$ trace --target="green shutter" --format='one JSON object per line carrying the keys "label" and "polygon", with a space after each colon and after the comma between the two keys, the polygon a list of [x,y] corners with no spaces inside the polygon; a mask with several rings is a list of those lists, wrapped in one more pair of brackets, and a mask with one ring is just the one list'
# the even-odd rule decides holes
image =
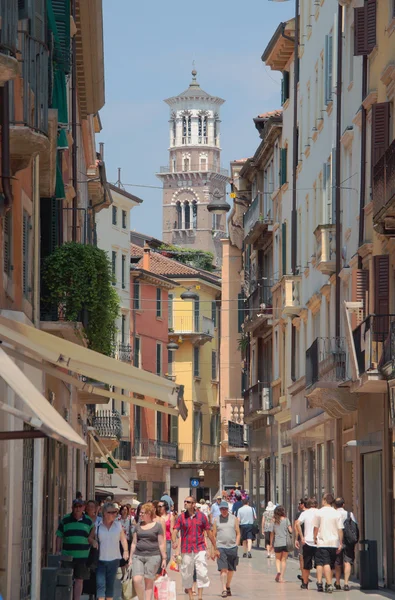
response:
{"label": "green shutter", "polygon": [[280,151],[280,186],[287,182],[287,148],[281,148]]}
{"label": "green shutter", "polygon": [[285,275],[287,274],[287,238],[286,240],[287,230],[286,223],[283,223],[282,226],[282,274]]}
{"label": "green shutter", "polygon": [[281,83],[281,105],[283,105],[289,98],[289,73],[288,71],[284,71]]}
{"label": "green shutter", "polygon": [[241,292],[238,295],[238,332],[241,333],[242,331],[242,325],[244,322],[244,296]]}
{"label": "green shutter", "polygon": [[65,190],[62,172],[61,163],[62,157],[60,152],[58,152],[57,155],[56,177],[55,194],[56,199],[65,199]]}
{"label": "green shutter", "polygon": [[[54,61],[58,63],[63,69],[65,73],[70,73],[70,67],[70,0],[47,0],[49,26],[55,37],[55,44]],[[53,14],[54,21],[51,19]]]}
{"label": "green shutter", "polygon": [[284,85],[284,76],[281,81],[281,104],[282,106],[285,102]]}

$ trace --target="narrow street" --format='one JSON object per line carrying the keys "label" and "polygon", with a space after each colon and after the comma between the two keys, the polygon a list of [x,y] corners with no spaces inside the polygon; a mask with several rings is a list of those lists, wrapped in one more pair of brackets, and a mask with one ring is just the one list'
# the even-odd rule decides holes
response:
{"label": "narrow street", "polygon": [[[300,583],[297,577],[299,572],[297,559],[288,559],[287,568],[285,576],[286,582],[282,584],[274,582],[275,572],[275,559],[268,560],[264,550],[252,549],[252,559],[240,558],[239,566],[232,583],[232,596],[241,600],[254,600],[259,597],[263,597],[268,600],[293,598],[291,600],[299,600],[317,598],[314,570],[312,574],[312,582],[308,591],[300,590]],[[360,600],[368,595],[371,599],[395,598],[395,594],[387,590],[369,591],[361,591],[357,582],[351,581],[350,592],[339,591],[333,593],[341,600]],[[205,600],[217,600],[221,594],[221,586],[218,573],[215,565],[210,559],[209,566],[211,585],[204,595]],[[171,572],[170,577],[177,580],[177,597],[188,599],[182,590],[181,575]],[[121,600],[121,583],[117,581],[117,592],[113,600]],[[88,600],[88,596],[83,596],[83,600]]]}

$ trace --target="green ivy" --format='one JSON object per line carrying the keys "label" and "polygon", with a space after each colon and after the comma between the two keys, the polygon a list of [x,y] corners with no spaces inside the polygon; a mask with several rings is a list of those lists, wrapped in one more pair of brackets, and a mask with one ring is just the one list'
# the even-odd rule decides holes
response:
{"label": "green ivy", "polygon": [[56,248],[50,256],[45,259],[42,276],[48,292],[48,301],[58,306],[62,303],[66,321],[79,321],[84,310],[87,314],[87,323],[85,332],[89,347],[94,350],[106,355],[111,355],[114,343],[116,331],[116,319],[120,311],[119,298],[113,286],[112,270],[110,262],[106,252],[94,246],[70,242]]}
{"label": "green ivy", "polygon": [[212,272],[214,269],[213,262],[214,264],[214,256],[212,252],[195,249],[180,248],[179,246],[162,244],[158,250],[165,255],[178,261],[186,265]]}

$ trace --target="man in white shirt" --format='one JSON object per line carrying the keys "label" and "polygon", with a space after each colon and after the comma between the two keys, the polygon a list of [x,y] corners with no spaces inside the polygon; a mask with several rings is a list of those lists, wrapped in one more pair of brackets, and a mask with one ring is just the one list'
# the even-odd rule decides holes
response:
{"label": "man in white shirt", "polygon": [[[346,536],[345,534],[343,537],[343,551],[337,555],[335,563],[335,572],[336,580],[335,587],[337,590],[341,590],[340,579],[341,578],[342,566],[344,569],[344,590],[349,592],[349,580],[351,573],[351,568],[354,563],[355,557],[355,544],[348,543]],[[352,521],[357,525],[357,522],[352,512],[348,513],[344,508],[345,503],[344,499],[340,497],[341,498],[336,498],[334,505],[337,511],[341,516],[343,526],[349,514]]]}
{"label": "man in white shirt", "polygon": [[341,516],[332,506],[334,499],[331,493],[326,493],[323,497],[323,504],[322,508],[316,511],[314,522],[314,542],[317,546],[315,562],[316,562],[317,582],[317,591],[323,592],[322,578],[324,573],[326,583],[325,590],[328,594],[333,592],[332,579],[332,572],[335,566],[336,555],[342,551],[343,537],[343,522]]}
{"label": "man in white shirt", "polygon": [[211,517],[212,523],[214,519],[220,516],[220,511],[219,506],[221,502],[222,499],[221,496],[218,496],[213,503],[211,509]]}
{"label": "man in white shirt", "polygon": [[315,565],[316,545],[314,541],[314,533],[315,517],[317,510],[317,502],[315,498],[309,498],[305,503],[305,509],[300,513],[298,518],[295,523],[296,532],[301,542],[302,546],[303,567],[302,572],[302,580],[301,589],[308,589],[309,576],[311,570]]}
{"label": "man in white shirt", "polygon": [[252,548],[252,542],[255,537],[253,531],[254,520],[256,519],[256,513],[254,508],[249,505],[249,498],[245,498],[243,501],[243,506],[238,510],[237,517],[239,521],[242,541],[243,545],[243,558],[252,558],[251,550]]}

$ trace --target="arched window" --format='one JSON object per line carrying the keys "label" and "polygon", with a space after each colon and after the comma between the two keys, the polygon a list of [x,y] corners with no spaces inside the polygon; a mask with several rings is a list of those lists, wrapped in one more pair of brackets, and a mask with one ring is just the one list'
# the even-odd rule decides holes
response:
{"label": "arched window", "polygon": [[202,134],[203,128],[202,120],[202,116],[199,116],[198,121],[198,142],[201,143]]}
{"label": "arched window", "polygon": [[194,199],[194,201],[192,201],[192,227],[193,229],[197,229],[197,203]]}
{"label": "arched window", "polygon": [[173,145],[175,145],[176,141],[176,121],[174,118],[172,121],[172,131]]}
{"label": "arched window", "polygon": [[178,201],[176,204],[176,213],[177,217],[176,224],[176,229],[182,229],[182,210],[181,203]]}
{"label": "arched window", "polygon": [[190,211],[190,206],[189,202],[185,202],[184,205],[184,215],[185,229],[189,229],[191,228]]}
{"label": "arched window", "polygon": [[183,160],[183,171],[189,171],[190,169],[190,161],[189,157],[185,157]]}
{"label": "arched window", "polygon": [[182,132],[183,138],[183,144],[186,144],[187,142],[188,125],[188,121],[187,117],[184,116],[182,122],[182,128],[183,134]]}
{"label": "arched window", "polygon": [[208,127],[208,119],[206,115],[204,118],[203,116],[203,134],[204,142],[202,143],[207,143],[207,139],[208,131],[207,133]]}

